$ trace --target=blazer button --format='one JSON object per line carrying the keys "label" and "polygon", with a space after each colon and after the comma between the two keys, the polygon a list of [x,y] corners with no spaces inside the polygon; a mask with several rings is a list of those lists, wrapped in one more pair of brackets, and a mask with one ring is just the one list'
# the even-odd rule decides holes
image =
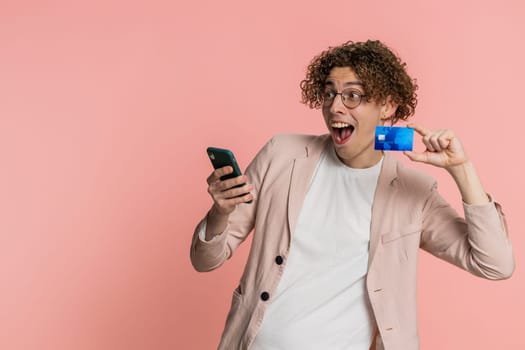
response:
{"label": "blazer button", "polygon": [[275,259],[275,261],[277,265],[281,265],[283,263],[283,259],[282,256],[277,256]]}
{"label": "blazer button", "polygon": [[263,292],[260,297],[262,297],[260,298],[264,301],[267,301],[268,300],[270,296],[269,293],[265,292]]}

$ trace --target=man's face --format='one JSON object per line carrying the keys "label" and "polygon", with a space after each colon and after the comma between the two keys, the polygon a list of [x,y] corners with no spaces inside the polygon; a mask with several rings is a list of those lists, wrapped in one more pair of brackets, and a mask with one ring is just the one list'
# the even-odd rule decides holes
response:
{"label": "man's face", "polygon": [[[372,166],[378,162],[382,155],[380,151],[374,150],[375,126],[384,124],[385,120],[382,119],[388,111],[387,105],[379,105],[374,102],[367,102],[364,96],[359,105],[350,109],[343,104],[342,95],[336,95],[332,103],[323,104],[322,111],[326,125],[332,137],[338,157],[347,165],[356,168],[364,168]],[[344,92],[347,98],[346,105],[350,105],[350,98],[358,99],[358,94],[365,95],[362,84],[350,67],[334,67],[325,81],[325,91],[332,91],[336,93]]]}

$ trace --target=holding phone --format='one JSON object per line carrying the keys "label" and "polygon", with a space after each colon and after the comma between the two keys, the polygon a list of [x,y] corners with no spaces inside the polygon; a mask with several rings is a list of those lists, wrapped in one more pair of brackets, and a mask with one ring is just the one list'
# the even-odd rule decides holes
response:
{"label": "holding phone", "polygon": [[[226,166],[230,166],[233,168],[233,172],[229,174],[223,176],[219,179],[222,181],[243,175],[234,156],[232,151],[225,149],[213,147],[207,147],[207,153],[209,158],[215,170]],[[233,187],[235,188],[243,186],[245,184],[240,184]],[[245,203],[252,203],[252,199],[250,201]],[[239,196],[246,195],[244,194]]]}

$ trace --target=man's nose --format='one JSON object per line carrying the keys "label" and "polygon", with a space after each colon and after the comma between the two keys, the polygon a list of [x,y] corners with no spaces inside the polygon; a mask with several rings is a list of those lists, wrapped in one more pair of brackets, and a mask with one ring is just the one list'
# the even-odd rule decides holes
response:
{"label": "man's nose", "polygon": [[343,103],[342,99],[342,95],[340,94],[341,93],[337,94],[332,102],[330,109],[330,112],[334,114],[342,114],[346,113],[346,108]]}

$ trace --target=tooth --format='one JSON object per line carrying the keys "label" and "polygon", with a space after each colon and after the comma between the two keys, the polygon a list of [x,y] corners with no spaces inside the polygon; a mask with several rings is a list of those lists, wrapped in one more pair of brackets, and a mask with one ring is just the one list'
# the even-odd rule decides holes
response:
{"label": "tooth", "polygon": [[337,128],[344,128],[350,126],[350,124],[341,122],[333,122],[332,125],[332,127]]}

